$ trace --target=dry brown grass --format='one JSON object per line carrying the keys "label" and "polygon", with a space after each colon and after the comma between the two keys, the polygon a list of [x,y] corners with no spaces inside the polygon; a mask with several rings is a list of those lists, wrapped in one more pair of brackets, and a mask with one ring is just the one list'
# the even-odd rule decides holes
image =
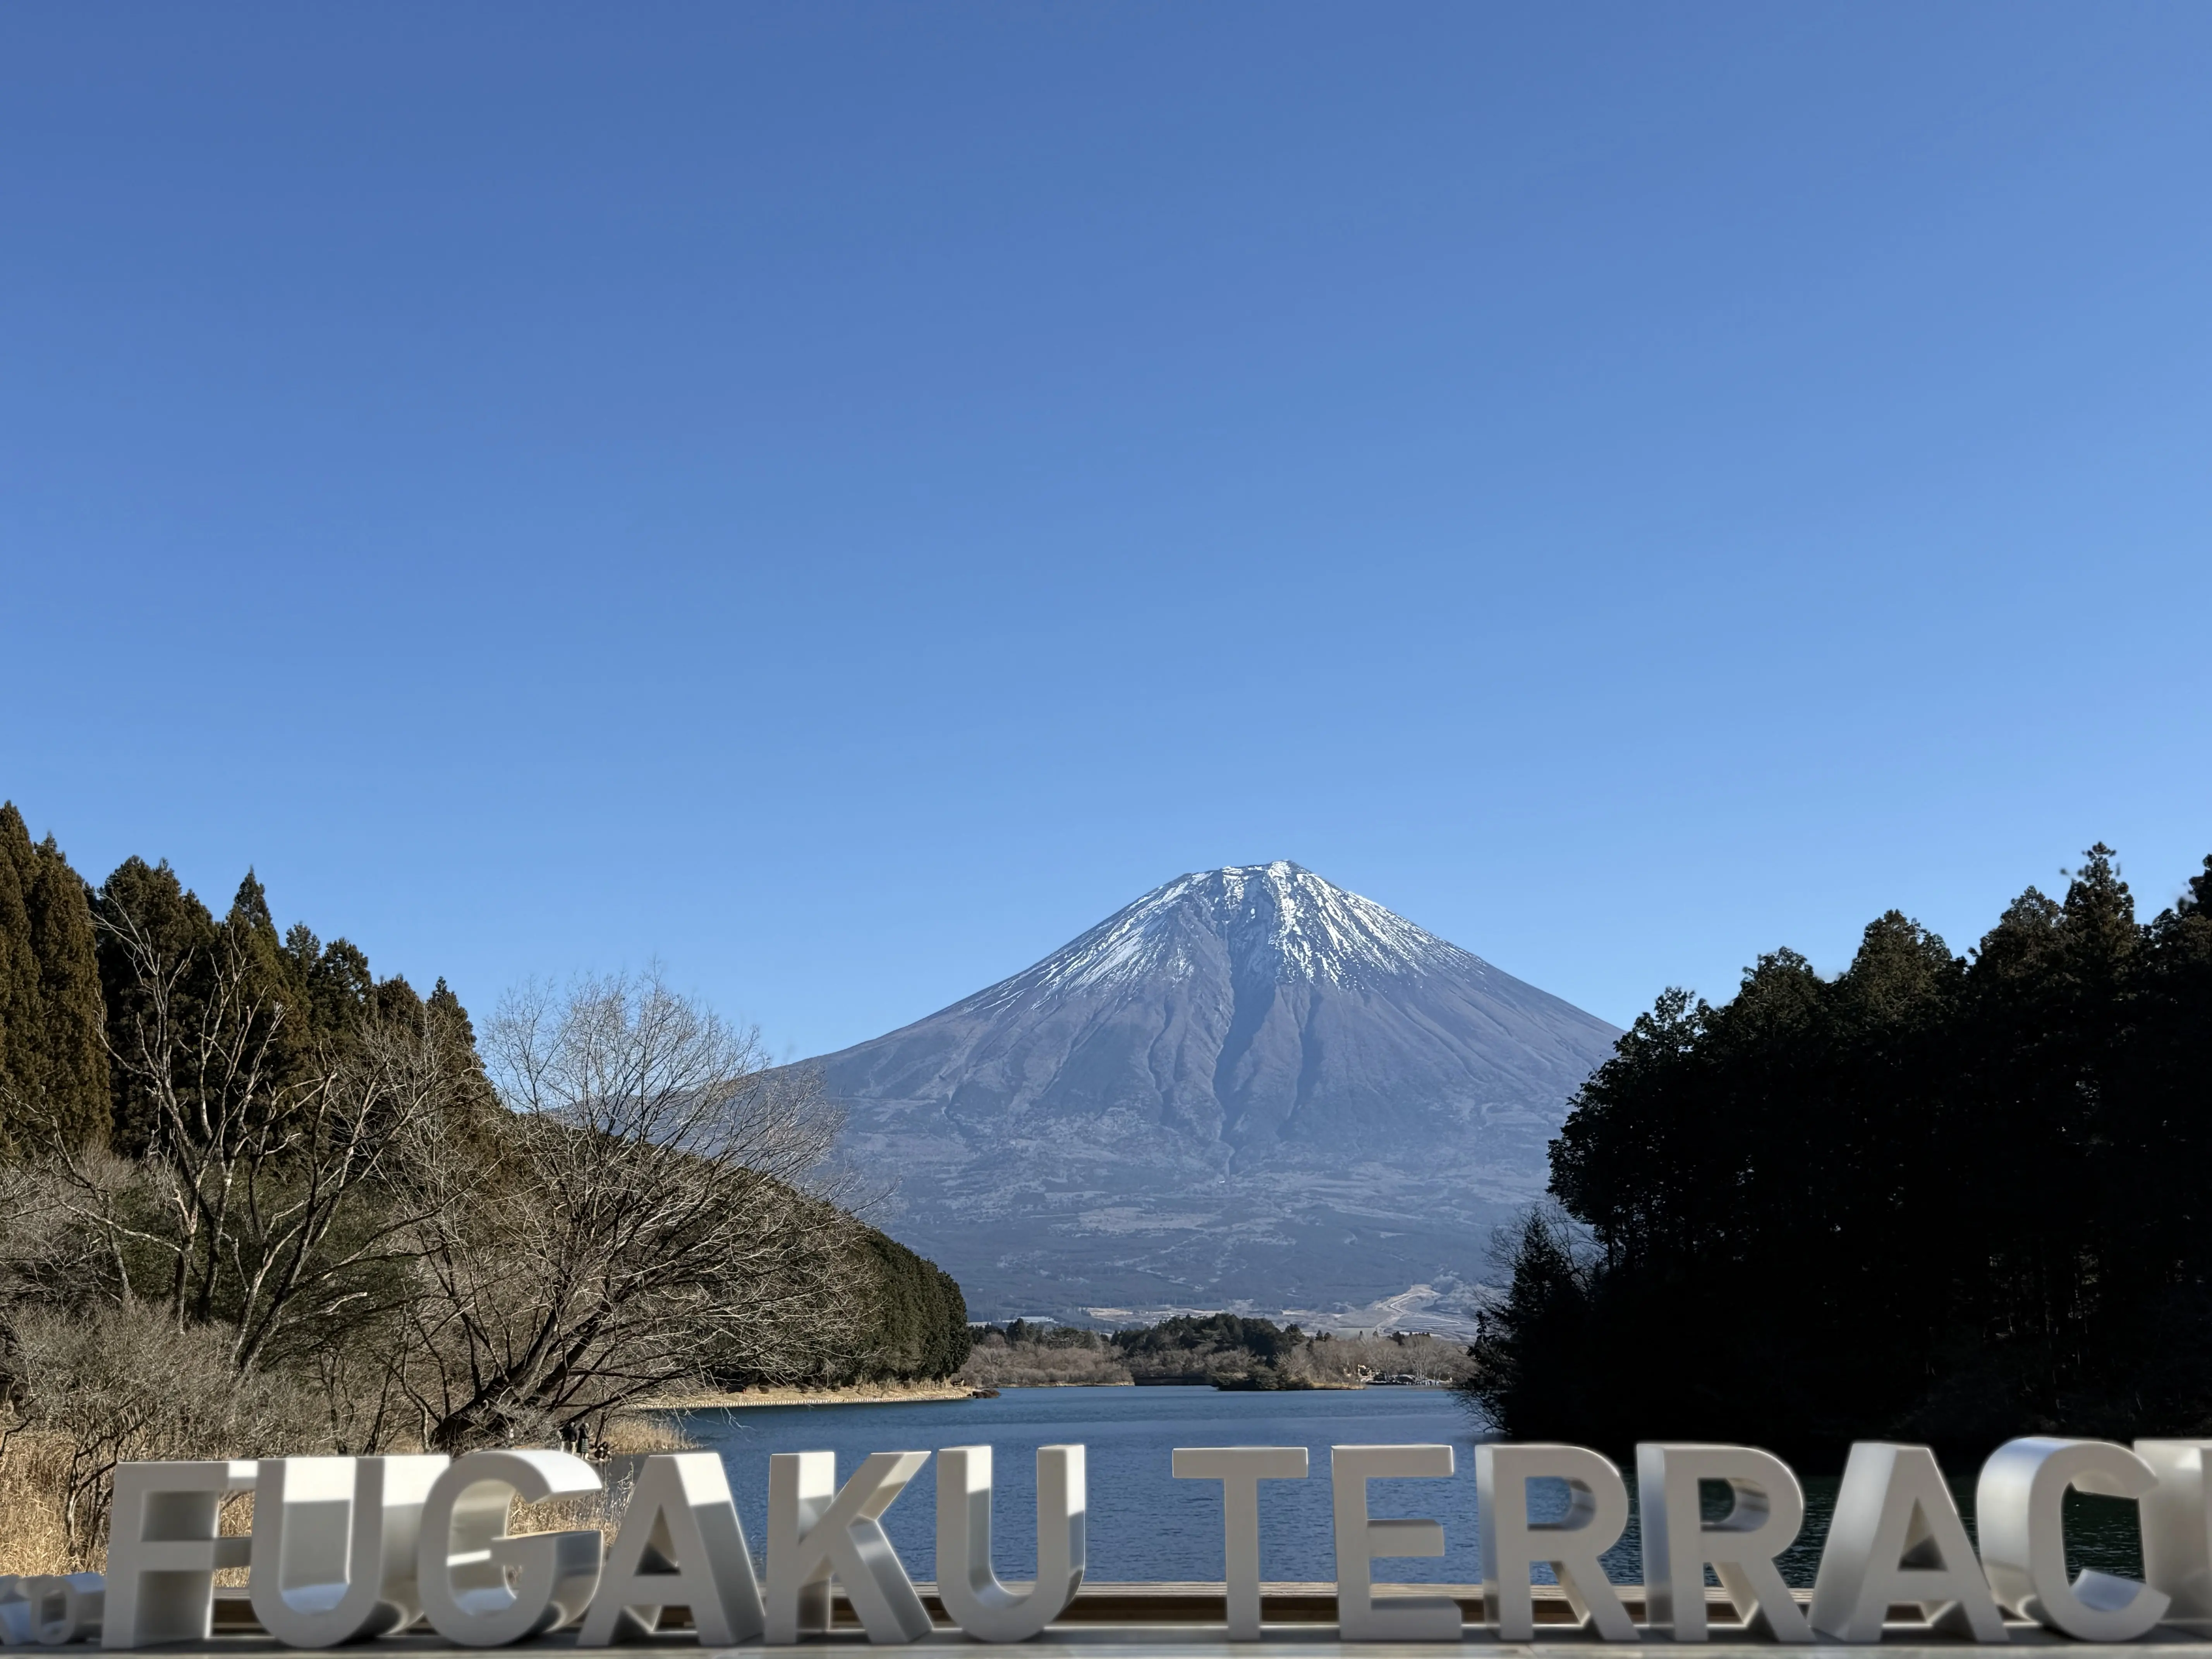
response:
{"label": "dry brown grass", "polygon": [[70,1453],[65,1436],[23,1431],[10,1437],[0,1455],[0,1572],[20,1574],[60,1574],[83,1570],[87,1564],[70,1556],[63,1510],[63,1493]]}
{"label": "dry brown grass", "polygon": [[611,1542],[628,1504],[633,1482],[627,1479],[610,1480],[602,1492],[577,1498],[550,1500],[540,1504],[513,1505],[507,1528],[511,1534],[522,1535],[573,1530],[599,1530],[608,1542]]}
{"label": "dry brown grass", "polygon": [[[514,1507],[510,1517],[509,1530],[518,1535],[553,1531],[598,1529],[611,1544],[628,1508],[635,1482],[630,1474],[602,1467],[603,1492],[579,1498]],[[696,1443],[687,1435],[678,1419],[656,1413],[641,1413],[610,1419],[603,1438],[611,1456],[626,1459],[646,1455],[696,1449]]]}
{"label": "dry brown grass", "polygon": [[660,1411],[641,1411],[610,1417],[603,1437],[611,1455],[629,1455],[697,1449],[698,1443],[689,1435],[679,1417]]}
{"label": "dry brown grass", "polygon": [[[62,1505],[71,1453],[67,1437],[55,1433],[26,1430],[9,1436],[0,1455],[0,1574],[58,1574],[100,1569],[105,1544],[74,1554],[70,1548]],[[227,1535],[246,1535],[252,1528],[252,1493],[240,1493],[224,1500],[219,1529]],[[244,1584],[244,1568],[220,1571],[218,1583]]]}
{"label": "dry brown grass", "polygon": [[[105,1545],[74,1556],[69,1547],[62,1500],[71,1454],[67,1437],[52,1432],[23,1430],[9,1437],[0,1453],[0,1573],[29,1575],[100,1570]],[[517,1506],[512,1525],[516,1534],[596,1528],[611,1537],[628,1504],[631,1482],[617,1477],[604,1492],[574,1500]],[[685,1433],[679,1418],[656,1413],[639,1413],[611,1419],[605,1437],[609,1451],[618,1456],[695,1449],[697,1443]],[[252,1531],[252,1493],[234,1494],[223,1505],[220,1530],[229,1535],[245,1535]],[[218,1583],[243,1585],[246,1570],[228,1569],[218,1574]]]}

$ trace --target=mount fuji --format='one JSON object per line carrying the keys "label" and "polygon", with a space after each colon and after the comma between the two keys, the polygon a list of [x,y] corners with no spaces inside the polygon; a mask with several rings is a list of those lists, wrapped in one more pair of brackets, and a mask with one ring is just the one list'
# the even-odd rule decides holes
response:
{"label": "mount fuji", "polygon": [[808,1062],[848,1114],[843,1154],[864,1177],[895,1187],[893,1230],[961,1280],[975,1317],[1043,1315],[1106,1322],[1172,1310],[1232,1310],[1330,1322],[1461,1327],[1476,1284],[1488,1274],[1490,1231],[1543,1190],[1546,1148],[1576,1087],[1610,1051],[1617,1029],[1294,864],[1279,862],[1189,873],[1152,890],[1034,966],[899,1030]]}

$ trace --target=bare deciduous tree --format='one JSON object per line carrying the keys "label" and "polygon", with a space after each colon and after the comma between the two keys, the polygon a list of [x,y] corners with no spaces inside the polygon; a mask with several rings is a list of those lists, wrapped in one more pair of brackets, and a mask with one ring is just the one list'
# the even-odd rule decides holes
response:
{"label": "bare deciduous tree", "polygon": [[[453,1011],[396,996],[308,1039],[284,985],[227,925],[171,946],[124,913],[102,919],[131,979],[115,1056],[148,1132],[141,1158],[59,1146],[40,1164],[0,1171],[0,1382],[42,1446],[64,1443],[70,1549],[96,1536],[115,1459],[254,1445],[369,1453],[418,1433],[434,1449],[538,1436],[710,1372],[799,1380],[848,1364],[867,1340],[872,1283],[854,1272],[855,1226],[818,1177],[839,1125],[811,1079],[766,1068],[756,1042],[651,979],[592,982],[560,999],[538,990],[508,1000],[487,1032],[493,1091]],[[165,1405],[159,1382],[173,1374],[184,1392]]]}
{"label": "bare deciduous tree", "polygon": [[794,1376],[841,1352],[859,1322],[855,1291],[845,1281],[852,1222],[806,1182],[830,1150],[839,1122],[811,1080],[768,1070],[754,1035],[734,1030],[651,975],[588,981],[562,998],[536,988],[510,998],[488,1027],[489,1068],[510,1111],[496,1159],[465,1158],[419,1146],[412,1240],[420,1263],[404,1376],[422,1415],[424,1443],[441,1448],[528,1435],[584,1419],[715,1367]]}
{"label": "bare deciduous tree", "polygon": [[[231,1364],[244,1371],[292,1341],[325,1342],[349,1310],[361,1311],[410,1255],[404,1242],[422,1217],[392,1201],[398,1159],[453,1103],[464,1064],[434,1010],[368,1022],[341,1042],[328,1036],[279,1048],[294,1012],[257,968],[233,927],[220,927],[198,947],[172,949],[125,910],[100,919],[134,977],[131,1030],[111,1057],[151,1109],[150,1155],[134,1167],[97,1152],[58,1149],[64,1193],[77,1220],[106,1242],[118,1299],[162,1301],[175,1325],[215,1323],[228,1329]],[[133,1283],[132,1260],[158,1263],[158,1284]]]}

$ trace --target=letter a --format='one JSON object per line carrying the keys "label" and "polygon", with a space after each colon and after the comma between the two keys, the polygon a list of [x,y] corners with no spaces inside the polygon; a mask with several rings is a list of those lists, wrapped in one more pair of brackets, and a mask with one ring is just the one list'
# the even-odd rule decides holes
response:
{"label": "letter a", "polygon": [[764,1617],[757,1582],[720,1458],[714,1453],[649,1455],[644,1462],[577,1643],[586,1649],[653,1635],[665,1607],[687,1606],[700,1644],[723,1648],[761,1635]]}
{"label": "letter a", "polygon": [[1842,1642],[1879,1642],[1890,1604],[1917,1601],[1933,1626],[1949,1633],[1968,1631],[1981,1643],[2008,1640],[1990,1586],[1972,1548],[1933,1452],[1923,1446],[1859,1442],[1851,1447],[1817,1577],[1808,1620],[1816,1634]]}

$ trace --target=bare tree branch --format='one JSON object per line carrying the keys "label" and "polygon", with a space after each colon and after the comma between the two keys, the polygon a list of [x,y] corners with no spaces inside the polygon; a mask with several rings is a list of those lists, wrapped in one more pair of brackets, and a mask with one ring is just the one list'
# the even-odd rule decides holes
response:
{"label": "bare tree branch", "polygon": [[440,1446],[511,1437],[585,1419],[718,1365],[796,1376],[840,1354],[857,1323],[844,1268],[852,1222],[804,1185],[833,1145],[839,1121],[816,1089],[766,1069],[757,1042],[650,977],[589,981],[561,1000],[536,987],[509,999],[489,1025],[486,1047],[492,1075],[509,1108],[505,1181],[456,1188],[453,1161],[432,1156],[417,1167],[421,1291],[414,1313],[409,1382]]}

